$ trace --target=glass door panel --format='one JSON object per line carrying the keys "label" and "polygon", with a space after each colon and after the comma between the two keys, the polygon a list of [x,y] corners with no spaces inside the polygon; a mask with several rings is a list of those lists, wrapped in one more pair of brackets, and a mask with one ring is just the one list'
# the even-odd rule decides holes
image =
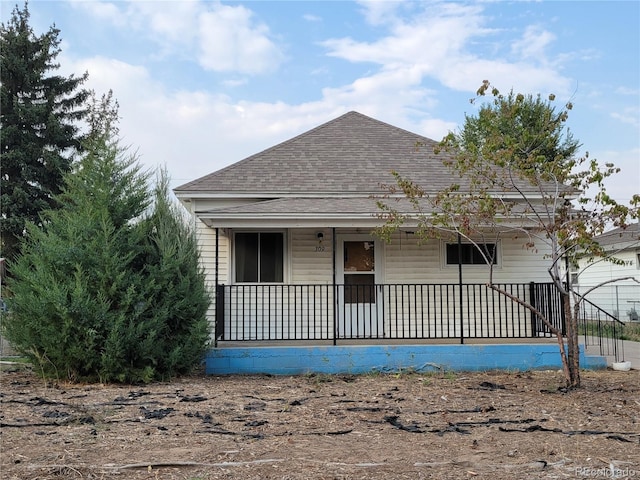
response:
{"label": "glass door panel", "polygon": [[344,272],[373,272],[375,269],[375,251],[373,242],[366,242],[346,241],[344,244]]}

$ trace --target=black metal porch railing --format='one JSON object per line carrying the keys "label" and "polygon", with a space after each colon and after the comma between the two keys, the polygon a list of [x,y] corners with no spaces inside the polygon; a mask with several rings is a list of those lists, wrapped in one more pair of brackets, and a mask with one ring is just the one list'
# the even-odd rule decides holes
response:
{"label": "black metal porch railing", "polygon": [[[482,284],[388,284],[366,285],[273,285],[218,285],[216,293],[216,339],[235,341],[270,340],[330,340],[349,339],[458,339],[462,342],[469,338],[527,338],[552,336],[549,330],[530,310]],[[564,314],[560,297],[553,284],[527,283],[498,284],[498,286],[513,296],[531,303],[562,329],[564,324]]]}
{"label": "black metal porch railing", "polygon": [[599,348],[599,354],[605,356],[613,356],[616,362],[625,357],[624,356],[622,336],[625,324],[617,318],[584,297],[582,300],[578,321],[579,334],[583,335],[585,347],[594,346]]}

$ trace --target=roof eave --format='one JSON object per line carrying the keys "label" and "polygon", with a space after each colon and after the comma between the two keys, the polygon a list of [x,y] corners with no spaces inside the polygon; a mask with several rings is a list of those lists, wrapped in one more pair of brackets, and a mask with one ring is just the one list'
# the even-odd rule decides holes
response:
{"label": "roof eave", "polygon": [[203,222],[210,227],[231,228],[327,228],[335,227],[342,228],[374,228],[383,225],[384,221],[372,215],[349,216],[341,215],[304,216],[266,215],[257,216],[246,214],[248,215],[224,216],[206,216],[198,215]]}
{"label": "roof eave", "polygon": [[[196,212],[197,217],[209,227],[232,228],[329,228],[333,227],[342,228],[376,228],[384,225],[385,221],[379,213],[343,214],[322,213],[318,214],[288,214],[276,213],[266,214],[262,213],[258,214],[254,213],[228,214],[212,211],[207,212]],[[507,218],[499,220],[499,225],[510,231],[515,228],[528,229],[535,228],[537,224],[534,219],[529,223],[520,218],[515,222],[510,222]],[[419,224],[418,218],[406,218],[401,228],[417,228]]]}

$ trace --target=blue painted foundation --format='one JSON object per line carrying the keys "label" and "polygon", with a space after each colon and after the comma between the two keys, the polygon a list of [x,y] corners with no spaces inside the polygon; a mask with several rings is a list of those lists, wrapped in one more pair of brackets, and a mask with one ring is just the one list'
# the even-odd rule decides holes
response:
{"label": "blue painted foundation", "polygon": [[[465,345],[397,345],[254,347],[217,348],[210,351],[206,358],[206,373],[215,375],[238,374],[258,374],[291,375],[310,373],[324,373],[328,374],[347,373],[356,374],[372,372],[394,372],[410,370],[419,372],[440,371],[468,371],[554,369],[562,367],[557,344],[507,344],[487,345],[469,344]],[[580,361],[581,367],[587,369],[607,368],[604,357],[585,356],[581,345]]]}

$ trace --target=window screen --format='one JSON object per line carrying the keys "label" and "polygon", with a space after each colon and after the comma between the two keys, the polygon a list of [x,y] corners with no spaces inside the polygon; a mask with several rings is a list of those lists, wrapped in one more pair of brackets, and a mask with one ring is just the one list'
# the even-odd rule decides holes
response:
{"label": "window screen", "polygon": [[235,233],[235,262],[236,282],[243,283],[276,283],[283,282],[283,245],[284,235],[280,232],[259,232],[245,233]]}
{"label": "window screen", "polygon": [[460,251],[457,243],[451,243],[446,245],[446,261],[447,265],[458,265],[459,263],[463,265],[486,265],[487,263],[480,250],[478,248],[483,249],[485,256],[495,265],[497,265],[497,248],[496,244],[490,243],[474,245],[466,243],[461,245]]}

